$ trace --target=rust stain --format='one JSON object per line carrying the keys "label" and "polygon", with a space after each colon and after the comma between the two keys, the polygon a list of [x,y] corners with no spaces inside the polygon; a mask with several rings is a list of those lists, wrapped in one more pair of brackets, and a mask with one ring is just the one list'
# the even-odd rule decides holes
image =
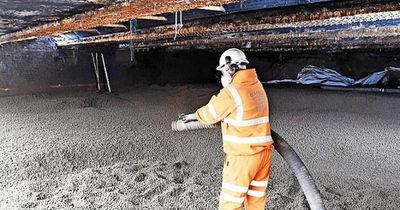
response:
{"label": "rust stain", "polygon": [[[179,30],[178,38],[188,38],[189,39],[195,37],[199,38],[204,37],[209,37],[227,34],[241,33],[262,30],[289,27],[311,27],[315,26],[340,24],[343,19],[347,17],[351,17],[353,21],[360,21],[363,17],[366,22],[371,14],[376,16],[383,15],[391,16],[392,15],[400,10],[400,3],[391,3],[389,4],[385,4],[373,6],[362,6],[351,8],[340,8],[335,10],[329,11],[322,9],[313,13],[306,13],[302,12],[290,15],[282,16],[271,16],[255,18],[248,20],[243,19],[234,21],[228,20],[211,24],[202,24],[198,22],[187,23],[185,27]],[[79,42],[73,42],[64,44],[63,46],[69,46],[83,44],[95,44],[115,42],[120,42],[132,40],[134,42],[147,42],[160,40],[171,39],[175,34],[174,26],[161,26],[143,30],[140,34],[120,33],[99,36],[87,38]],[[355,19],[354,18],[353,17],[361,16]]]}
{"label": "rust stain", "polygon": [[[336,46],[341,46],[342,49],[353,49],[362,47],[379,46],[395,46],[400,44],[400,39],[398,35],[400,32],[400,26],[394,26],[383,29],[360,29],[336,32],[312,33],[290,34],[284,34],[256,35],[241,37],[221,37],[217,39],[210,39],[206,38],[193,40],[188,40],[172,42],[165,41],[136,44],[135,49],[145,48],[168,47],[177,48],[181,48],[193,46],[206,46],[216,48],[223,48],[229,46],[238,46],[244,48],[247,43],[251,43],[251,49],[266,49],[273,50],[292,49],[296,48],[301,49],[311,49],[332,48]],[[356,37],[362,37],[365,39],[353,39]]]}
{"label": "rust stain", "polygon": [[241,0],[189,0],[191,1],[183,0],[136,0],[129,3],[123,3],[103,8],[83,14],[77,15],[67,19],[38,27],[7,35],[0,37],[0,43],[25,40],[39,37],[43,37],[77,30],[94,28],[102,25],[111,24],[122,22],[137,18],[143,16],[150,16],[154,15],[188,10],[200,7],[238,2]]}

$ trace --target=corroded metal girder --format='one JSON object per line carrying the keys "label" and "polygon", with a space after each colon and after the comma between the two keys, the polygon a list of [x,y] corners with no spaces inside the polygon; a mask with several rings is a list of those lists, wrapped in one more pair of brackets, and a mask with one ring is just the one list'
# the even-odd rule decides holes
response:
{"label": "corroded metal girder", "polygon": [[183,11],[193,9],[200,7],[238,2],[241,0],[135,0],[130,2],[118,4],[103,8],[83,14],[76,15],[71,18],[37,27],[19,32],[14,33],[0,37],[0,44],[5,42],[18,41],[40,37],[48,36],[65,32],[75,31],[83,29],[95,28],[102,25],[118,23],[121,22],[126,21],[144,16],[150,16],[165,13]]}
{"label": "corroded metal girder", "polygon": [[167,40],[163,41],[144,43],[137,43],[135,49],[146,48],[167,47],[176,49],[183,48],[202,48],[206,47],[213,48],[218,48],[235,47],[257,49],[277,51],[283,51],[308,49],[324,49],[328,48],[333,49],[337,48],[344,49],[355,49],[359,48],[384,46],[389,48],[399,46],[400,42],[400,38],[398,35],[400,32],[400,25],[383,29],[361,29],[335,32],[315,33],[288,34],[270,35],[246,35],[233,37],[223,36],[213,39],[201,38],[203,39],[195,39],[172,42]]}
{"label": "corroded metal girder", "polygon": [[[184,28],[180,29],[177,37],[183,39],[190,37],[194,38],[207,36],[211,38],[219,35],[241,33],[266,30],[270,29],[289,28],[308,28],[320,26],[331,26],[343,24],[350,24],[356,22],[362,22],[378,20],[384,20],[400,18],[400,2],[365,7],[361,6],[350,8],[340,8],[330,11],[323,9],[310,13],[301,12],[283,16],[279,15],[271,16],[263,16],[255,18],[237,19],[227,19],[223,21],[203,24],[196,21],[191,23],[187,23]],[[134,42],[146,42],[169,39],[175,36],[175,26],[163,26],[142,30],[141,34],[120,33],[86,38],[78,42],[63,43],[61,46],[67,46],[87,44],[96,44],[116,42],[122,42],[130,40]]]}

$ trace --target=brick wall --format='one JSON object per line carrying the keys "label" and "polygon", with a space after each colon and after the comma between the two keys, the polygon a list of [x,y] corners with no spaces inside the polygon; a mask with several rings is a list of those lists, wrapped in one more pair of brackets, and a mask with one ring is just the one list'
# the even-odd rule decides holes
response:
{"label": "brick wall", "polygon": [[[9,89],[8,93],[22,93],[51,90],[60,85],[64,87],[90,88],[94,90],[95,79],[91,53],[95,51],[104,52],[113,91],[117,91],[139,83],[151,84],[182,83],[215,83],[218,79],[218,72],[215,71],[221,52],[196,50],[175,51],[171,52],[162,49],[136,53],[136,63],[130,62],[130,51],[126,49],[118,49],[114,46],[92,47],[84,47],[73,50],[57,50],[45,42],[23,42],[7,44],[0,48],[0,94],[4,93],[4,89]],[[246,52],[251,63],[250,67],[257,68],[260,79],[264,81],[274,79],[295,79],[298,72],[305,66],[310,65],[321,66],[333,69],[343,74],[356,79],[363,77],[373,72],[380,71],[389,66],[400,67],[400,50],[394,50],[385,52],[352,52],[328,53],[320,52],[298,53],[282,53]]]}
{"label": "brick wall", "polygon": [[73,51],[61,52],[54,49],[49,45],[45,43],[33,42],[25,42],[21,43],[12,43],[4,45],[0,48],[0,87],[24,91],[44,89],[50,86],[61,85],[84,84],[93,83],[92,67],[89,61],[89,56],[85,53],[81,54],[77,51]]}
{"label": "brick wall", "polygon": [[[55,49],[47,43],[31,41],[28,42],[11,43],[0,47],[0,91],[8,88],[10,92],[23,93],[28,92],[45,91],[58,86],[67,87],[88,87],[94,89],[95,77],[91,54],[91,52],[103,52],[105,57],[111,84],[114,90],[122,89],[138,83],[156,83],[160,84],[171,83],[196,83],[213,81],[215,68],[217,60],[213,58],[220,55],[199,51],[191,51],[169,52],[162,50],[155,50],[148,52],[136,52],[136,62],[130,62],[130,51],[127,49],[118,49],[114,46],[92,47],[83,47],[73,50],[59,50]],[[104,81],[104,75],[102,75],[102,81]],[[103,70],[100,64],[101,71]]]}

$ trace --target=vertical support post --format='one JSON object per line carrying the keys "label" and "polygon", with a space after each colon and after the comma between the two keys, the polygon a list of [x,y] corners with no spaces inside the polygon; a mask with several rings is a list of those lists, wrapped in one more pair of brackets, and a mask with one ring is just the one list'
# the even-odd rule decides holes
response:
{"label": "vertical support post", "polygon": [[178,12],[175,12],[175,31],[174,40],[176,40],[178,32]]}
{"label": "vertical support post", "polygon": [[111,90],[110,81],[109,83],[109,78],[107,70],[105,61],[103,53],[101,53],[102,60],[103,64],[104,70],[105,75],[108,89],[108,93],[109,92],[111,93],[112,91]]}
{"label": "vertical support post", "polygon": [[[96,67],[99,77],[99,85],[100,83],[100,77],[99,62],[98,54],[97,51],[95,55],[96,61]],[[101,87],[100,86],[99,91],[101,91]]]}
{"label": "vertical support post", "polygon": [[96,79],[97,90],[100,91],[101,91],[100,80],[99,74],[98,63],[98,59],[96,59],[97,58],[97,54],[96,52],[96,58],[95,58],[93,51],[91,54],[94,67]]}
{"label": "vertical support post", "polygon": [[[130,21],[130,33],[131,37],[132,37],[135,32],[136,34],[137,28],[137,20],[135,19],[131,20]],[[135,55],[134,52],[133,41],[131,38],[130,42],[130,52],[131,58],[130,56],[132,63],[134,60]]]}

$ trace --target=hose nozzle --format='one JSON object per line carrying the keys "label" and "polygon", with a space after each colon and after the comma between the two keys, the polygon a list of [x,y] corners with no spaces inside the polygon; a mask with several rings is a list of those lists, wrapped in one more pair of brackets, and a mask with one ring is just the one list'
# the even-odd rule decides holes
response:
{"label": "hose nozzle", "polygon": [[177,120],[179,121],[174,121],[171,123],[172,131],[177,132],[182,131],[197,130],[202,129],[206,129],[217,128],[218,126],[214,124],[213,125],[209,125],[203,124],[198,121],[193,121],[185,123],[181,120]]}

